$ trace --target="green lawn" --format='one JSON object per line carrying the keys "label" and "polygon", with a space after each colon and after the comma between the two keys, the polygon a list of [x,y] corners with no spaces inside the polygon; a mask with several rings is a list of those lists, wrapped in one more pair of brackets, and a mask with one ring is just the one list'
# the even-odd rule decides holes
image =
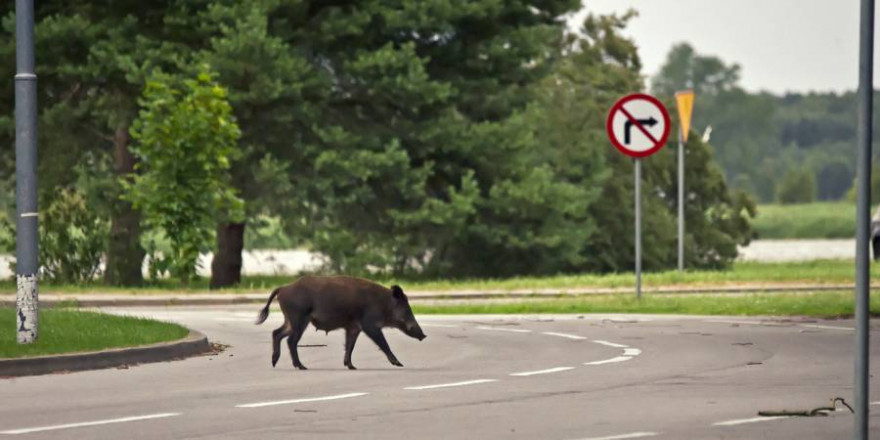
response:
{"label": "green lawn", "polygon": [[753,222],[753,226],[757,233],[759,239],[812,239],[835,238],[853,238],[855,231],[855,204],[847,202],[817,202],[808,204],[790,205],[759,205],[757,215]]}
{"label": "green lawn", "polygon": [[[738,262],[730,270],[678,272],[674,270],[644,274],[643,280],[645,287],[700,287],[745,285],[756,286],[767,283],[782,284],[853,284],[854,266],[852,261],[834,260],[819,261],[774,263]],[[383,284],[399,284],[406,290],[452,291],[457,290],[502,290],[629,287],[633,285],[634,277],[632,273],[588,274],[539,277],[518,277],[502,279],[460,279],[456,280],[378,279]],[[82,285],[63,285],[41,284],[40,291],[46,293],[115,293],[154,294],[174,292],[187,293],[200,293],[209,292],[206,279],[199,279],[187,286],[168,280],[138,288],[121,288],[104,286],[99,283]],[[297,277],[289,276],[254,276],[245,278],[239,287],[219,291],[224,293],[267,292],[276,287],[292,282]],[[11,280],[0,282],[0,293],[15,294],[15,285]],[[872,280],[880,284],[880,266],[872,265]]]}
{"label": "green lawn", "polygon": [[[853,292],[818,292],[816,293],[778,294],[711,295],[672,295],[666,294],[644,295],[640,302],[632,295],[592,295],[569,298],[511,300],[492,300],[444,303],[435,301],[427,305],[413,304],[414,314],[530,314],[553,313],[627,313],[750,316],[761,315],[786,316],[837,317],[853,315]],[[880,314],[880,299],[875,294],[871,302],[871,312],[875,315]]]}
{"label": "green lawn", "polygon": [[39,316],[38,340],[34,344],[20,345],[15,342],[15,308],[0,308],[0,358],[10,358],[100,350],[109,348],[135,346],[175,340],[185,337],[188,333],[187,329],[178,325],[145,319],[117,316],[93,312],[57,308],[41,310]]}

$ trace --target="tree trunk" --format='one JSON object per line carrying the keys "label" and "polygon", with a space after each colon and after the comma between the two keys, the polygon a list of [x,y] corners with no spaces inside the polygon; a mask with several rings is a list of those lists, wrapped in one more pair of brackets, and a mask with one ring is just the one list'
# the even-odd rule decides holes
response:
{"label": "tree trunk", "polygon": [[236,285],[241,281],[242,255],[244,241],[245,223],[224,223],[217,226],[217,241],[218,249],[214,256],[211,266],[211,275],[210,288],[214,289]]}
{"label": "tree trunk", "polygon": [[[140,243],[141,230],[139,213],[133,209],[131,203],[119,200],[115,205],[112,211],[105,275],[106,284],[121,286],[128,285],[139,285],[143,283],[142,266],[145,254],[144,250]],[[134,172],[135,159],[129,148],[130,139],[127,126],[119,126],[114,135],[114,170],[117,177],[124,176]]]}

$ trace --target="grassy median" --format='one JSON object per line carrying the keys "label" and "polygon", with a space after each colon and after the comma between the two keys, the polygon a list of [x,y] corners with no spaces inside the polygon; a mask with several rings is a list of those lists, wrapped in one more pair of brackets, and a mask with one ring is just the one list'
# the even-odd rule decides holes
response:
{"label": "grassy median", "polygon": [[[632,295],[587,295],[575,297],[509,299],[464,301],[434,301],[424,304],[413,302],[412,306],[415,314],[506,314],[631,313],[659,314],[750,316],[772,315],[777,316],[845,317],[853,315],[853,292],[817,292],[813,293],[799,293],[700,295],[657,294],[644,296],[640,301]],[[871,311],[874,316],[880,314],[880,298],[875,294],[871,301]]]}
{"label": "grassy median", "polygon": [[16,321],[14,308],[0,308],[0,358],[14,358],[65,353],[84,352],[113,348],[137,346],[180,339],[188,335],[188,330],[178,325],[140,318],[124,317],[94,312],[59,308],[41,310],[39,316],[39,338],[34,344],[20,345],[16,343]]}
{"label": "grassy median", "polygon": [[[818,285],[853,284],[855,270],[853,261],[841,260],[817,260],[819,261],[774,263],[737,262],[729,270],[692,270],[681,272],[674,270],[645,273],[643,279],[646,288],[659,287],[759,286],[764,285],[809,284]],[[447,279],[441,280],[376,278],[378,282],[388,285],[395,283],[401,285],[406,291],[509,290],[586,288],[620,288],[633,286],[635,276],[631,273],[612,273],[608,274],[583,274],[495,279]],[[98,282],[76,285],[41,283],[40,293],[74,294],[90,293],[129,294],[208,293],[208,279],[200,278],[185,286],[172,280],[160,280],[142,287],[124,288],[106,286]],[[213,292],[220,293],[269,292],[274,288],[295,281],[297,276],[245,276],[239,286]],[[15,294],[14,281],[0,281],[0,294]],[[871,277],[874,283],[880,283],[880,265],[872,265]]]}

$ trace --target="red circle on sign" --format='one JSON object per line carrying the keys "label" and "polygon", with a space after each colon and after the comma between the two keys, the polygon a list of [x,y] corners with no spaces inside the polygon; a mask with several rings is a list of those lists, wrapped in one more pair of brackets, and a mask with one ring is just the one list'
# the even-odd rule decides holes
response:
{"label": "red circle on sign", "polygon": [[[624,97],[617,101],[612,107],[608,115],[606,123],[606,130],[613,145],[622,153],[631,157],[640,158],[649,156],[657,152],[664,147],[668,139],[670,132],[670,118],[667,109],[659,100],[652,96],[640,93],[636,93]],[[625,111],[623,105],[634,100],[644,100],[655,106],[660,111],[664,124],[664,129],[662,134],[656,141],[653,147],[644,151],[634,151],[629,149],[615,137],[613,124],[615,116],[618,112]],[[630,119],[630,115],[624,115],[636,125],[640,125],[637,121]]]}

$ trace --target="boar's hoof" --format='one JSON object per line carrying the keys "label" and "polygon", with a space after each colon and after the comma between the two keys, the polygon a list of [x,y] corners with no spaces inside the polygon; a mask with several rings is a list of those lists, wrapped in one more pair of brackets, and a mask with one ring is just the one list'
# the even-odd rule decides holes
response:
{"label": "boar's hoof", "polygon": [[395,359],[391,361],[392,365],[394,365],[398,367],[402,367],[404,366],[401,362],[396,359]]}
{"label": "boar's hoof", "polygon": [[273,369],[275,367],[279,359],[280,355],[273,355],[271,364],[272,364]]}
{"label": "boar's hoof", "polygon": [[297,365],[294,365],[295,368],[301,370],[308,370],[306,369],[308,368],[301,364]]}
{"label": "boar's hoof", "polygon": [[354,370],[358,369],[354,366],[355,365],[349,364],[347,365],[346,365],[349,370]]}

